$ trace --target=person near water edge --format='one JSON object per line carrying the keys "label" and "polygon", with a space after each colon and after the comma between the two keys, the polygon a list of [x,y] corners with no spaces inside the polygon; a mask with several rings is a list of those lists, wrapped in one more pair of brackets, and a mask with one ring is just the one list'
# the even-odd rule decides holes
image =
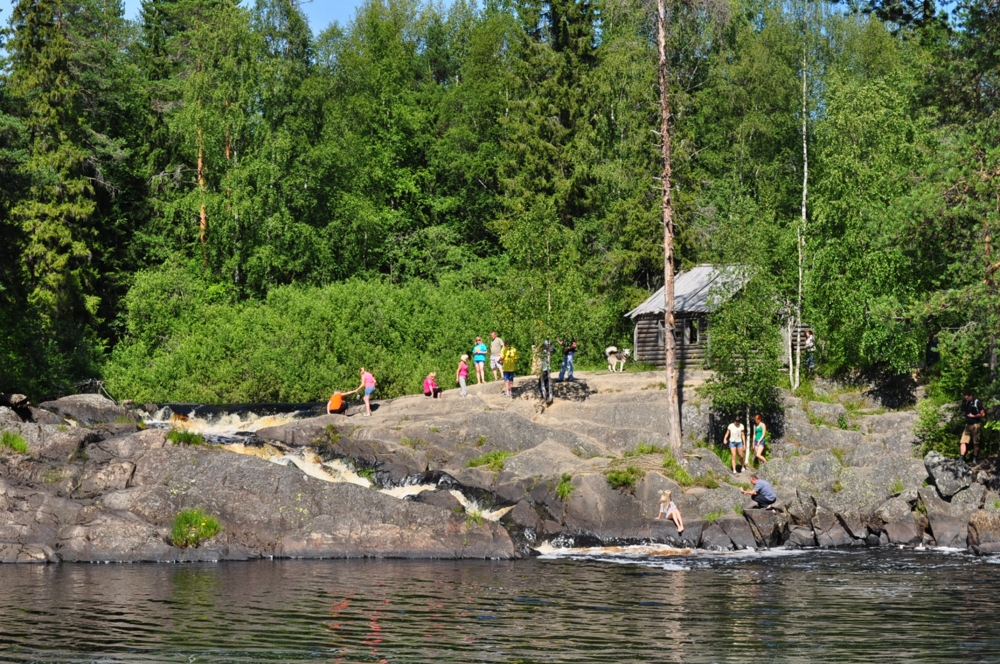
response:
{"label": "person near water edge", "polygon": [[733,422],[728,426],[724,436],[723,445],[728,445],[731,457],[732,471],[736,475],[738,465],[742,470],[744,449],[746,442],[746,433],[744,425],[740,421],[739,416],[735,416]]}
{"label": "person near water edge", "polygon": [[475,345],[472,350],[474,363],[476,370],[476,376],[477,384],[486,383],[485,372],[485,364],[489,348],[483,343],[482,338],[477,336]]}
{"label": "person near water edge", "polygon": [[960,442],[960,451],[961,459],[964,463],[968,443],[972,441],[973,449],[972,464],[976,465],[978,461],[982,424],[985,417],[985,410],[981,401],[973,396],[970,390],[965,391],[962,409],[965,421],[965,425]]}
{"label": "person near water edge", "polygon": [[469,356],[466,354],[462,354],[456,372],[456,381],[460,386],[460,397],[468,397],[467,390],[466,381],[468,373],[468,362]]}
{"label": "person near water edge", "polygon": [[493,377],[494,381],[498,380],[498,372],[502,371],[501,360],[501,355],[504,344],[504,340],[498,336],[497,331],[491,331],[490,354],[490,367],[493,373]]}
{"label": "person near water edge", "polygon": [[757,473],[752,473],[750,479],[753,489],[749,490],[740,489],[741,493],[750,497],[756,504],[756,509],[765,508],[773,511],[773,505],[777,499],[776,494],[772,486],[768,481],[758,478]]}
{"label": "person near water edge", "polygon": [[563,349],[563,358],[557,382],[562,382],[566,375],[566,380],[575,381],[573,374],[574,368],[574,359],[578,346],[577,341],[573,339],[566,343],[561,340],[557,340],[557,344]]}
{"label": "person near water edge", "polygon": [[672,494],[671,490],[665,490],[661,493],[660,502],[659,515],[653,520],[658,520],[662,517],[669,520],[673,520],[677,527],[678,535],[684,531],[683,519],[676,505],[672,500]]}

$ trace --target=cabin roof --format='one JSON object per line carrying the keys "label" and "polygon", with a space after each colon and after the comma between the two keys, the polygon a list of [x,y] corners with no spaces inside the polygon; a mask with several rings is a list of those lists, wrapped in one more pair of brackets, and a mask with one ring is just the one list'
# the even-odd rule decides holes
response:
{"label": "cabin roof", "polygon": [[[674,313],[709,313],[717,306],[720,293],[725,293],[728,289],[730,295],[740,289],[747,279],[733,267],[718,267],[707,264],[701,264],[689,270],[678,273],[674,281],[675,301]],[[663,314],[665,310],[664,288],[662,287],[625,316],[634,319],[642,315]]]}

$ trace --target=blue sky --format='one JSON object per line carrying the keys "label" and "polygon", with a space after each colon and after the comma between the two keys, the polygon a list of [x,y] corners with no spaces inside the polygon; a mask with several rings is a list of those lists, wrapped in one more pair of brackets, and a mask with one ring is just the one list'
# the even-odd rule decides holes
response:
{"label": "blue sky", "polygon": [[[313,32],[317,34],[335,21],[345,26],[354,16],[356,8],[361,4],[363,0],[312,0],[301,3],[302,8],[309,20]],[[138,18],[141,0],[124,0],[126,17],[132,19]],[[0,0],[0,23],[6,24],[10,16],[11,0]]]}

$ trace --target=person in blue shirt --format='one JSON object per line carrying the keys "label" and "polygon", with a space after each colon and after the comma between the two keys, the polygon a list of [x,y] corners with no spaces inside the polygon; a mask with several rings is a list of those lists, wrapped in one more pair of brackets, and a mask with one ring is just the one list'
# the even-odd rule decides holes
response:
{"label": "person in blue shirt", "polygon": [[772,506],[776,501],[776,494],[772,486],[768,481],[761,479],[760,480],[755,473],[751,474],[750,481],[753,486],[753,490],[747,490],[741,489],[741,493],[750,497],[756,504],[756,509],[765,508],[774,511]]}
{"label": "person in blue shirt", "polygon": [[485,363],[487,354],[489,349],[483,342],[482,338],[477,336],[475,345],[472,350],[474,363],[476,371],[477,384],[486,382],[485,373]]}

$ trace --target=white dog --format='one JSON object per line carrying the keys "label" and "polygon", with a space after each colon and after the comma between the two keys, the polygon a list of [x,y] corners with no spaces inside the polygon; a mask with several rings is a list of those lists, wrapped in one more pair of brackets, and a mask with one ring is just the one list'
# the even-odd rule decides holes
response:
{"label": "white dog", "polygon": [[631,349],[624,349],[620,351],[614,346],[610,346],[605,349],[605,354],[608,361],[608,367],[611,372],[623,372],[626,363],[629,359],[631,355]]}

